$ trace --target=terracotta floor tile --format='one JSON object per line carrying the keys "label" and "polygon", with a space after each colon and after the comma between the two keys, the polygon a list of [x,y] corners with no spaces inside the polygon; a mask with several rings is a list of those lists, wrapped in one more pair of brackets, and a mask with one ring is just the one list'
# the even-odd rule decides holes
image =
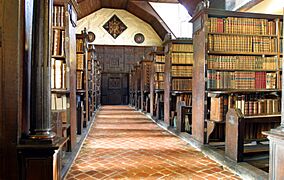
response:
{"label": "terracotta floor tile", "polygon": [[226,169],[224,169],[218,164],[206,157],[199,151],[195,149],[177,137],[172,135],[155,124],[144,115],[134,110],[127,106],[103,106],[96,116],[96,121],[91,129],[89,134],[85,141],[77,158],[71,168],[68,175],[66,176],[66,180],[79,179],[145,179],[149,180],[154,179],[168,179],[172,180],[189,179],[225,179],[230,178],[241,179]]}

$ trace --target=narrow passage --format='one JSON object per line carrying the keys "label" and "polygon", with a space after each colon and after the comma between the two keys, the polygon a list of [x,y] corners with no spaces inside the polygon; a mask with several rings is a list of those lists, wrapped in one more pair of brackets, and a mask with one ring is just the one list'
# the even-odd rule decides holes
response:
{"label": "narrow passage", "polygon": [[77,158],[71,168],[67,176],[66,180],[81,179],[199,179],[241,179],[229,171],[223,168],[218,164],[206,157],[201,153],[180,139],[172,135],[158,126],[141,113],[134,110],[127,106],[103,106],[97,115],[96,120]]}

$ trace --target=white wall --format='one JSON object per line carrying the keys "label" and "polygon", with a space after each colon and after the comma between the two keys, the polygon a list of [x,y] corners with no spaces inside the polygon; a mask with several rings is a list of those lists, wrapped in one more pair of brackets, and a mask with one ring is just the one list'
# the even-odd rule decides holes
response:
{"label": "white wall", "polygon": [[[79,20],[77,24],[77,30],[76,28],[77,33],[81,33],[85,26],[89,32],[90,31],[95,32],[96,38],[93,44],[102,45],[119,45],[142,46],[162,46],[162,41],[158,35],[150,25],[125,10],[103,8]],[[115,39],[102,27],[114,14],[127,26],[127,29]],[[137,33],[141,33],[145,36],[145,40],[142,44],[137,44],[134,40],[134,35]]]}

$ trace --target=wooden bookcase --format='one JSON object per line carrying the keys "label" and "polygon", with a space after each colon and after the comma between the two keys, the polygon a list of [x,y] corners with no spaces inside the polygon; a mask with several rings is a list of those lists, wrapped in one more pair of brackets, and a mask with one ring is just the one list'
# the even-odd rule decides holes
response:
{"label": "wooden bookcase", "polygon": [[[76,42],[75,39],[75,28],[72,24],[77,21],[77,14],[76,10],[78,5],[72,1],[60,2],[62,1],[54,1],[53,14],[52,24],[53,38],[51,49],[51,84],[52,124],[53,130],[58,134],[56,135],[68,138],[67,145],[65,150],[70,151],[75,147],[76,143],[76,97],[75,93],[76,91],[76,87],[74,79],[76,72],[76,65],[70,60],[77,58],[74,50]],[[72,12],[72,22],[70,16],[70,12]],[[65,13],[68,12],[68,15]]]}
{"label": "wooden bookcase", "polygon": [[192,39],[177,39],[173,40],[167,40],[164,42],[165,50],[164,48],[165,56],[165,65],[164,82],[165,80],[164,89],[164,120],[167,125],[173,127],[177,127],[177,104],[181,101],[185,101],[187,106],[191,106],[192,90],[192,80],[193,58],[193,50]]}
{"label": "wooden bookcase", "polygon": [[150,80],[150,113],[152,117],[156,120],[163,120],[164,104],[163,97],[164,99],[164,74],[165,60],[164,51],[163,47],[154,47],[152,52],[150,52],[150,56],[151,55],[153,60],[151,73]]}
{"label": "wooden bookcase", "polygon": [[100,63],[97,59],[95,62],[95,67],[94,65],[95,71],[95,106],[96,110],[100,107],[101,103],[101,78],[102,68]]}
{"label": "wooden bookcase", "polygon": [[89,108],[89,87],[88,66],[88,41],[87,37],[88,35],[86,29],[82,30],[81,34],[76,34],[76,42],[77,66],[76,72],[77,74],[76,80],[77,94],[77,123],[78,127],[77,129],[77,133],[80,134],[82,133],[82,129],[83,127],[87,127],[87,125],[90,119]]}
{"label": "wooden bookcase", "polygon": [[95,112],[96,108],[95,106],[96,92],[95,85],[96,87],[96,82],[95,69],[96,61],[95,46],[91,44],[89,44],[88,47],[88,76],[89,100],[89,110],[90,118],[93,119]]}
{"label": "wooden bookcase", "polygon": [[135,81],[134,77],[135,78],[134,74],[135,72],[134,67],[132,67],[129,74],[129,102],[130,106],[133,106],[134,108],[135,104]]}
{"label": "wooden bookcase", "polygon": [[141,108],[141,67],[139,63],[138,61],[138,63],[134,65],[133,79],[134,83],[134,107],[138,110],[142,109]]}
{"label": "wooden bookcase", "polygon": [[201,143],[208,143],[216,141],[223,142],[231,141],[225,136],[225,129],[229,127],[226,123],[226,114],[229,109],[239,109],[241,113],[241,117],[247,118],[264,119],[262,124],[260,120],[256,121],[259,125],[252,123],[245,126],[239,126],[235,131],[245,128],[244,141],[247,142],[254,140],[262,139],[261,131],[268,130],[278,124],[273,122],[269,123],[270,115],[277,116],[280,112],[280,89],[279,85],[280,79],[280,60],[279,43],[280,39],[279,26],[281,17],[274,15],[234,12],[212,9],[204,9],[195,14],[191,21],[193,24],[194,59],[192,121],[193,137]]}
{"label": "wooden bookcase", "polygon": [[141,90],[141,110],[145,112],[150,112],[150,98],[149,100],[150,94],[150,82],[151,68],[152,62],[151,60],[143,59],[144,60],[140,61],[140,65],[141,71],[140,69],[141,76],[140,74],[141,79],[140,84],[141,82],[140,88],[141,86],[140,92]]}

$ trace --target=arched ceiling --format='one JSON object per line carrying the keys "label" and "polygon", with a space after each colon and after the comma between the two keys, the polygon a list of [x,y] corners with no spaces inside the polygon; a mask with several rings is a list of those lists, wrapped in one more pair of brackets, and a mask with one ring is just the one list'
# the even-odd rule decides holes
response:
{"label": "arched ceiling", "polygon": [[77,0],[79,7],[80,12],[78,16],[78,20],[102,8],[124,9],[143,20],[152,26],[157,33],[160,37],[161,39],[165,39],[164,38],[167,33],[171,33],[171,31],[161,18],[152,7],[149,3],[149,2],[172,3],[179,3],[179,2],[185,6],[188,10],[191,15],[193,14],[193,11],[198,2],[202,1],[200,0]]}

